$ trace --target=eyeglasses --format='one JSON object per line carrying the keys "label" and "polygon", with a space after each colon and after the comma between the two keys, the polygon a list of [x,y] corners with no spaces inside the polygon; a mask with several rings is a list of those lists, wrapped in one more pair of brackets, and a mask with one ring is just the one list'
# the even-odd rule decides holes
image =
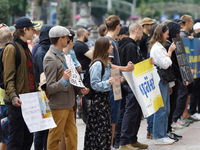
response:
{"label": "eyeglasses", "polygon": [[2,23],[0,24],[0,28],[8,26],[6,24]]}

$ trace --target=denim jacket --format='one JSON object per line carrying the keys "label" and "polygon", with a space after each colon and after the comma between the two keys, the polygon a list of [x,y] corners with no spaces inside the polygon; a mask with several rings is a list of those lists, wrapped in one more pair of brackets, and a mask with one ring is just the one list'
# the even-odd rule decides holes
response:
{"label": "denim jacket", "polygon": [[109,78],[111,77],[110,68],[111,70],[111,66],[109,63],[105,68],[105,72],[102,79],[101,75],[102,71],[102,66],[100,61],[96,61],[90,68],[89,73],[90,71],[90,82],[92,89],[98,92],[107,92],[111,90],[112,88],[110,84],[109,83]]}

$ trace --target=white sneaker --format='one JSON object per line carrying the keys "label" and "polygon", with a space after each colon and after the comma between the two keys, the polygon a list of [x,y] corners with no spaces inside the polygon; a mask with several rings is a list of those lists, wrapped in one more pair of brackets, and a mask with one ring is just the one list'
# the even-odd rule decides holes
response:
{"label": "white sneaker", "polygon": [[183,127],[183,126],[178,124],[174,122],[171,124],[171,127],[174,129],[182,129]]}
{"label": "white sneaker", "polygon": [[200,114],[196,113],[191,116],[191,117],[195,119],[200,120]]}
{"label": "white sneaker", "polygon": [[170,143],[170,141],[174,143],[175,143],[175,140],[168,138],[170,137],[165,137],[165,139],[169,141]]}
{"label": "white sneaker", "polygon": [[161,138],[159,139],[154,139],[154,144],[157,145],[170,145],[174,143],[174,140],[172,140],[168,138]]}

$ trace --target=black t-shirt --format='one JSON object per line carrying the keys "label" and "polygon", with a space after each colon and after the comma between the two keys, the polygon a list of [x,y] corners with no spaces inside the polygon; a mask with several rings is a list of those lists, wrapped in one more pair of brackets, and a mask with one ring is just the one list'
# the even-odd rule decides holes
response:
{"label": "black t-shirt", "polygon": [[89,51],[88,46],[84,43],[80,41],[76,41],[74,44],[74,47],[73,48],[75,52],[76,56],[78,60],[82,66],[82,70],[87,70],[85,69],[89,68],[89,65],[91,61],[89,58],[84,55],[85,53]]}
{"label": "black t-shirt", "polygon": [[140,49],[142,53],[142,55],[146,60],[147,58],[148,49],[146,44],[148,40],[148,38],[149,38],[147,34],[143,33],[143,34],[142,38],[139,42]]}

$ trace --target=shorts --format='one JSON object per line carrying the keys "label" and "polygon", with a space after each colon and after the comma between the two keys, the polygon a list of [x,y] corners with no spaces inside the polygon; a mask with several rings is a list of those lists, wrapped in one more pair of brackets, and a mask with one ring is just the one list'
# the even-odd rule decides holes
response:
{"label": "shorts", "polygon": [[8,140],[9,131],[8,128],[8,120],[7,115],[8,117],[5,107],[5,105],[0,105],[1,107],[1,126],[0,131],[1,129],[0,134],[0,136],[1,142],[7,144]]}
{"label": "shorts", "polygon": [[115,102],[114,97],[113,90],[111,90],[110,93],[111,109],[111,116],[112,124],[117,124],[120,117],[120,112],[121,100],[116,100]]}

